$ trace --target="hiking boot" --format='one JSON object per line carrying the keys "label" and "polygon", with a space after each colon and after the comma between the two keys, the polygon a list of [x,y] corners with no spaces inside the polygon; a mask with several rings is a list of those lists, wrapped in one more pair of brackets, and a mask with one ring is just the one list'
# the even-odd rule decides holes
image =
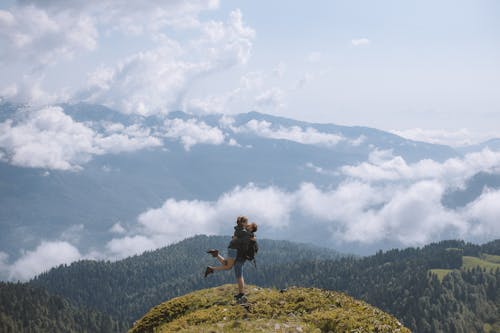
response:
{"label": "hiking boot", "polygon": [[219,255],[219,251],[216,249],[211,249],[206,252],[210,254],[214,257],[217,257]]}
{"label": "hiking boot", "polygon": [[208,275],[213,273],[214,271],[211,267],[207,267],[205,271],[205,272],[204,276],[207,277]]}
{"label": "hiking boot", "polygon": [[240,293],[236,295],[234,295],[234,297],[237,301],[238,300],[244,297],[245,295],[244,293]]}

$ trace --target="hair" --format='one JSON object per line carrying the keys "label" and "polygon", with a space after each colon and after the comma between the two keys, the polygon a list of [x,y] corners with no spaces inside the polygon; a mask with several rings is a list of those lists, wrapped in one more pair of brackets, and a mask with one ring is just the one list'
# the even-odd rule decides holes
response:
{"label": "hair", "polygon": [[254,222],[249,225],[249,226],[252,230],[252,232],[257,232],[258,228],[258,225]]}
{"label": "hair", "polygon": [[238,226],[242,226],[244,224],[248,223],[248,218],[244,216],[238,216],[236,222]]}

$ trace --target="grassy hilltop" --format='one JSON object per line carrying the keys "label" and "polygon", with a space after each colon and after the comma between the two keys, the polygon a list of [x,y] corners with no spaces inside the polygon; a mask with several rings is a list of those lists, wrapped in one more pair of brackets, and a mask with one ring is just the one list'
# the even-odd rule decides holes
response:
{"label": "grassy hilltop", "polygon": [[227,284],[219,287],[197,291],[170,300],[154,307],[139,320],[133,326],[129,333],[170,332],[215,332],[219,333],[242,332],[396,332],[411,332],[393,317],[375,307],[341,293],[313,288],[290,288],[284,291],[248,286],[248,305],[239,305],[233,299],[233,295],[236,291],[236,286]]}

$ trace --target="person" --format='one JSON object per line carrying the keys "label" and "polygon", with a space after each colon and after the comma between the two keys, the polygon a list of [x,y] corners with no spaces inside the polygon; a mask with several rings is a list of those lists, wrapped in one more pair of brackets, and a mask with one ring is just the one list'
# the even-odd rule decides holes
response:
{"label": "person", "polygon": [[243,275],[243,266],[246,260],[244,256],[243,249],[248,247],[249,243],[256,240],[254,232],[256,232],[258,227],[256,223],[248,224],[248,219],[244,216],[239,216],[237,219],[234,233],[228,247],[227,257],[225,258],[221,255],[217,249],[209,249],[207,252],[217,259],[221,264],[220,266],[208,266],[205,271],[205,277],[217,271],[228,270],[234,267],[235,275],[238,287],[238,294],[234,296],[237,299],[241,299],[245,294],[244,290],[245,286]]}

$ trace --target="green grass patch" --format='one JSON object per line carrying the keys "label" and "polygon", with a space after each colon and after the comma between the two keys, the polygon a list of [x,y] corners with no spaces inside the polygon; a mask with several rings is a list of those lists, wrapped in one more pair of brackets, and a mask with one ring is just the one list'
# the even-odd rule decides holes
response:
{"label": "green grass patch", "polygon": [[[484,269],[491,270],[495,270],[498,268],[500,268],[500,264],[486,260],[476,257],[467,256],[463,256],[463,263],[461,268],[465,270],[470,269],[477,267],[486,268]],[[492,258],[490,259],[496,260],[496,258]],[[490,256],[493,257],[499,257],[497,256]]]}
{"label": "green grass patch", "polygon": [[481,254],[481,259],[482,259],[491,263],[493,263],[500,264],[500,257],[499,255]]}
{"label": "green grass patch", "polygon": [[443,278],[448,274],[454,270],[450,269],[432,269],[429,271],[437,276],[440,282],[442,282]]}

